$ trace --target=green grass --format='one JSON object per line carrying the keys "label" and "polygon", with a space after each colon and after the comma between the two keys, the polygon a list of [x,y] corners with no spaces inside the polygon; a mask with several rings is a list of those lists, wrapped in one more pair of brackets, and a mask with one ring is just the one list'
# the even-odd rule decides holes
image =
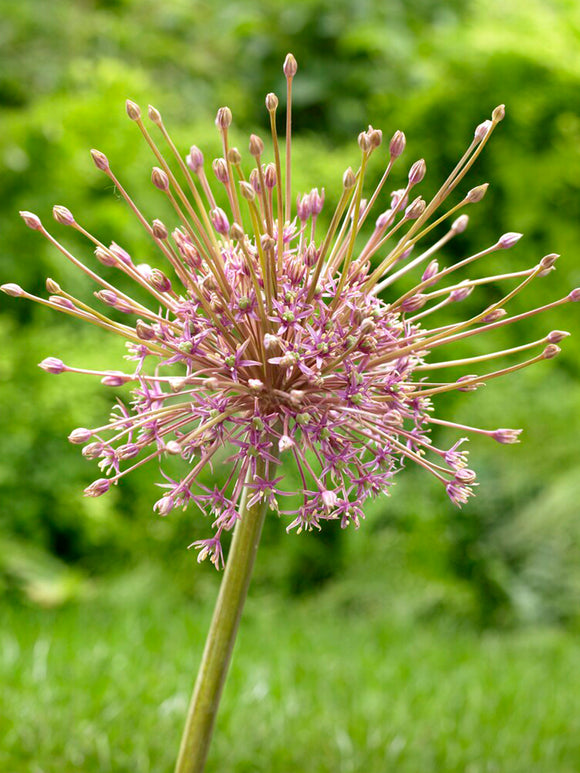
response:
{"label": "green grass", "polygon": [[[469,627],[440,620],[412,623],[386,603],[370,608],[342,604],[332,589],[317,598],[288,602],[256,590],[248,604],[207,770],[240,773],[333,773],[403,771],[570,773],[580,770],[580,646],[571,633],[548,629],[479,633]],[[193,677],[211,611],[210,604],[190,602],[178,594],[164,576],[139,573],[103,591],[91,601],[51,611],[7,605],[0,612],[0,770],[4,773],[65,773],[69,771],[135,773],[171,771]]]}

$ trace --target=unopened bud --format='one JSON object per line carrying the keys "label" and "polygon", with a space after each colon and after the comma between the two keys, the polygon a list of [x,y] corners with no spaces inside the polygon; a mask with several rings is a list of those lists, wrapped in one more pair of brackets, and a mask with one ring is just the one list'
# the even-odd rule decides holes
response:
{"label": "unopened bud", "polygon": [[405,213],[405,219],[415,219],[419,217],[424,211],[426,207],[426,201],[420,197],[418,197],[406,208]]}
{"label": "unopened bud", "polygon": [[294,442],[290,436],[286,435],[282,435],[279,441],[278,447],[280,452],[284,452],[284,451],[288,450],[294,446]]}
{"label": "unopened bud", "polygon": [[210,217],[213,225],[216,231],[220,234],[224,235],[228,234],[230,228],[228,219],[223,209],[219,208],[213,209],[210,213]]}
{"label": "unopened bud", "polygon": [[232,121],[232,115],[231,110],[227,107],[221,107],[217,112],[215,123],[216,127],[221,130],[225,130],[231,125]]}
{"label": "unopened bud", "polygon": [[490,184],[486,183],[478,186],[474,188],[469,191],[465,198],[466,202],[471,203],[477,203],[483,199]]}
{"label": "unopened bud", "polygon": [[234,166],[238,166],[241,162],[242,158],[241,154],[238,148],[233,147],[228,150],[227,158],[230,164]]}
{"label": "unopened bud", "polygon": [[262,391],[264,388],[264,383],[259,379],[248,379],[248,385],[253,391],[258,392]]}
{"label": "unopened bud", "polygon": [[158,126],[162,126],[162,120],[160,112],[153,106],[149,104],[148,109],[148,116],[151,121]]}
{"label": "unopened bud", "polygon": [[372,148],[371,138],[367,132],[361,132],[358,136],[358,143],[359,147],[364,153],[368,153]]}
{"label": "unopened bud", "polygon": [[304,253],[304,262],[307,267],[312,268],[316,263],[318,259],[318,251],[314,243],[310,243],[306,249]]}
{"label": "unopened bud", "polygon": [[284,75],[288,78],[293,78],[297,71],[298,67],[297,62],[294,56],[290,52],[286,57],[284,62],[283,69]]}
{"label": "unopened bud", "polygon": [[137,320],[136,325],[136,333],[138,337],[142,340],[151,340],[155,337],[155,333],[152,327],[141,320]]}
{"label": "unopened bud", "polygon": [[104,376],[101,380],[101,383],[106,386],[115,387],[119,387],[131,380],[131,377],[125,374],[120,371],[111,371]]}
{"label": "unopened bud", "polygon": [[479,142],[483,140],[491,128],[492,126],[492,121],[486,120],[479,124],[476,128],[474,134],[474,139]]}
{"label": "unopened bud", "polygon": [[497,243],[497,246],[502,249],[508,249],[512,247],[522,238],[523,234],[515,232],[507,232],[501,236]]}
{"label": "unopened bud", "polygon": [[240,241],[244,239],[245,233],[243,227],[237,223],[233,223],[230,229],[230,237],[235,240]]}
{"label": "unopened bud", "polygon": [[251,172],[249,177],[249,181],[252,187],[256,193],[261,193],[261,188],[260,179],[258,169],[254,168]]}
{"label": "unopened bud", "polygon": [[0,286],[0,290],[6,294],[12,297],[21,297],[24,295],[24,291],[18,284],[14,283],[8,283]]}
{"label": "unopened bud", "polygon": [[47,291],[51,294],[59,294],[61,291],[61,287],[56,281],[51,278],[47,278],[45,284]]}
{"label": "unopened bud", "polygon": [[506,310],[502,308],[498,308],[483,317],[481,321],[485,324],[490,323],[496,321],[501,318],[506,316],[507,314]]}
{"label": "unopened bud", "polygon": [[109,162],[105,154],[93,148],[90,152],[94,163],[97,168],[102,171],[108,171],[110,167]]}
{"label": "unopened bud", "polygon": [[545,359],[551,359],[558,355],[561,351],[560,347],[555,344],[548,344],[545,348],[542,353],[542,357]]}
{"label": "unopened bud", "polygon": [[153,236],[157,239],[162,240],[166,240],[168,237],[168,230],[164,223],[160,219],[155,219],[152,224],[152,228]]}
{"label": "unopened bud", "polygon": [[27,226],[33,230],[42,230],[42,224],[39,217],[35,214],[31,212],[27,211],[20,211],[19,213],[22,218]]}
{"label": "unopened bud", "polygon": [[89,429],[83,428],[77,428],[70,433],[68,437],[69,442],[73,444],[83,444],[87,442],[91,439],[93,433]]}
{"label": "unopened bud", "polygon": [[105,248],[99,246],[95,250],[95,255],[101,264],[107,266],[113,266],[117,265],[119,261],[115,255],[111,254],[111,252]]}
{"label": "unopened bud", "polygon": [[197,146],[193,145],[190,149],[190,153],[186,156],[186,162],[189,167],[194,173],[198,173],[199,170],[203,167],[204,161],[204,157],[202,152]]}
{"label": "unopened bud", "polygon": [[111,485],[109,479],[101,478],[92,483],[91,485],[84,489],[84,495],[90,497],[97,497],[102,495],[106,493],[109,489]]}
{"label": "unopened bud", "polygon": [[167,191],[169,188],[169,179],[165,171],[158,167],[154,167],[152,171],[151,179],[155,187],[162,191]]}
{"label": "unopened bud", "polygon": [[458,302],[463,300],[469,296],[473,290],[473,285],[467,284],[468,280],[466,280],[462,287],[459,287],[452,291],[449,296],[449,300],[452,302]]}
{"label": "unopened bud", "polygon": [[59,359],[52,357],[48,357],[43,360],[39,363],[39,367],[45,371],[52,374],[59,374],[67,370],[67,368],[63,362]]}
{"label": "unopened bud", "polygon": [[439,271],[439,266],[438,261],[434,259],[428,265],[423,274],[421,279],[422,283],[424,282],[428,282],[436,276]]}
{"label": "unopened bud", "polygon": [[275,111],[277,108],[279,103],[278,98],[275,93],[268,93],[265,99],[265,103],[267,108],[269,112]]}
{"label": "unopened bud", "polygon": [[458,234],[464,232],[468,224],[469,218],[466,214],[460,216],[452,223],[451,230],[453,233]]}
{"label": "unopened bud", "polygon": [[149,281],[153,288],[159,292],[163,292],[163,293],[171,291],[171,282],[167,276],[160,270],[155,268],[150,271]]}
{"label": "unopened bud", "polygon": [[466,383],[465,386],[459,386],[457,389],[462,392],[471,392],[476,391],[478,387],[483,385],[484,382],[476,382],[475,380],[480,377],[477,375],[469,374],[461,377],[457,379],[456,383],[461,384],[464,382],[474,382],[472,383]]}
{"label": "unopened bud", "polygon": [[369,126],[368,133],[371,144],[372,149],[378,148],[382,143],[383,136],[382,131],[378,129],[374,129],[373,127]]}
{"label": "unopened bud", "polygon": [[550,332],[546,338],[547,341],[552,344],[556,344],[562,341],[562,340],[571,334],[567,331],[555,330]]}
{"label": "unopened bud", "polygon": [[248,201],[254,201],[256,193],[254,189],[250,183],[243,181],[239,182],[241,195]]}
{"label": "unopened bud", "polygon": [[270,163],[266,165],[264,175],[264,179],[266,187],[271,190],[276,186],[277,182],[277,174],[275,164]]}
{"label": "unopened bud", "polygon": [[556,253],[552,253],[543,257],[539,264],[539,276],[545,276],[553,267],[557,260],[560,256]]}
{"label": "unopened bud", "polygon": [[410,183],[413,185],[420,183],[423,179],[425,175],[426,171],[426,164],[424,159],[420,159],[411,166],[408,177]]}
{"label": "unopened bud", "polygon": [[345,190],[351,189],[355,185],[356,181],[356,177],[354,172],[350,166],[345,171],[343,175],[343,186]]}
{"label": "unopened bud", "polygon": [[264,144],[261,138],[255,134],[251,134],[249,144],[249,148],[250,154],[256,158],[259,158],[262,154],[264,150]]}
{"label": "unopened bud", "polygon": [[216,158],[212,163],[212,168],[217,179],[221,182],[225,184],[229,183],[229,175],[227,166],[226,161],[222,158]]}
{"label": "unopened bud", "polygon": [[136,121],[140,119],[141,115],[141,111],[139,105],[133,101],[127,98],[126,103],[126,111],[128,116],[131,120]]}
{"label": "unopened bud", "polygon": [[182,449],[178,442],[174,440],[171,440],[166,443],[164,448],[165,452],[171,455],[179,455]]}
{"label": "unopened bud", "polygon": [[70,210],[63,206],[59,205],[55,205],[52,211],[54,219],[58,222],[63,225],[70,226],[75,224],[75,220]]}
{"label": "unopened bud", "polygon": [[103,443],[99,442],[93,442],[83,448],[81,452],[84,457],[90,459],[94,459],[99,458],[102,454],[104,447]]}
{"label": "unopened bud", "polygon": [[505,105],[501,104],[494,109],[492,113],[492,119],[494,123],[498,123],[504,119],[505,115]]}
{"label": "unopened bud", "polygon": [[571,291],[567,297],[568,301],[576,302],[580,301],[580,288],[576,288]]}
{"label": "unopened bud", "polygon": [[403,152],[405,148],[406,144],[406,139],[405,134],[401,131],[396,131],[392,138],[390,142],[389,149],[390,156],[394,159],[399,157]]}
{"label": "unopened bud", "polygon": [[420,309],[426,304],[427,300],[427,296],[419,293],[403,301],[401,305],[402,312],[411,312],[416,311]]}

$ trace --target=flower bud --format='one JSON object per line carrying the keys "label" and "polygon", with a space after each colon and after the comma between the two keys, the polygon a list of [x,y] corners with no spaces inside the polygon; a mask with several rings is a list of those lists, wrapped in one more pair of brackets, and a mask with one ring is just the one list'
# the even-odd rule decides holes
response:
{"label": "flower bud", "polygon": [[162,126],[162,118],[160,113],[154,106],[150,105],[148,107],[148,116],[151,121],[158,126]]}
{"label": "flower bud", "polygon": [[451,230],[454,234],[458,234],[464,232],[468,224],[469,218],[467,215],[464,214],[460,216],[452,223]]}
{"label": "flower bud", "polygon": [[227,107],[221,107],[217,112],[215,123],[216,127],[221,130],[226,130],[231,125],[232,121],[232,115],[231,110]]}
{"label": "flower bud", "polygon": [[110,168],[109,162],[105,154],[93,148],[90,152],[94,163],[97,168],[102,171],[108,171]]}
{"label": "flower bud", "polygon": [[371,126],[369,126],[368,133],[372,149],[378,148],[382,143],[383,136],[381,130],[375,129]]}
{"label": "flower bud", "polygon": [[483,317],[481,321],[485,324],[493,322],[503,317],[507,314],[506,310],[502,308],[498,308]]}
{"label": "flower bud", "polygon": [[576,288],[571,291],[567,297],[568,301],[576,302],[580,301],[580,288]]}
{"label": "flower bud", "polygon": [[259,379],[250,378],[249,380],[248,378],[248,385],[253,391],[258,392],[262,391],[264,388],[264,383]]}
{"label": "flower bud", "polygon": [[95,250],[95,255],[101,264],[107,266],[113,266],[117,265],[119,261],[118,258],[105,248],[98,246]]}
{"label": "flower bud", "polygon": [[393,136],[390,142],[389,148],[389,152],[392,159],[398,158],[403,152],[405,148],[406,144],[406,139],[405,134],[401,131],[397,130]]}
{"label": "flower bud", "polygon": [[156,502],[153,509],[157,511],[160,516],[165,516],[169,514],[175,507],[175,503],[174,498],[169,495],[166,495]]}
{"label": "flower bud", "polygon": [[152,171],[151,179],[155,187],[164,192],[168,191],[169,187],[169,180],[168,176],[165,171],[158,167],[154,167]]}
{"label": "flower bud", "polygon": [[271,190],[276,186],[277,182],[277,174],[275,164],[270,163],[265,166],[264,178],[265,184],[268,189]]}
{"label": "flower bud", "polygon": [[426,207],[426,203],[424,199],[420,197],[418,197],[406,208],[405,213],[405,219],[415,219],[419,217],[424,211]]}
{"label": "flower bud", "polygon": [[252,202],[255,198],[256,194],[251,184],[250,184],[242,180],[239,184],[241,195],[247,200]]}
{"label": "flower bud", "polygon": [[153,288],[159,292],[165,293],[170,292],[172,287],[171,282],[167,276],[160,270],[156,268],[152,269],[150,274],[149,281]]}
{"label": "flower bud", "polygon": [[364,152],[362,153],[367,153],[372,150],[372,145],[370,135],[366,132],[361,132],[358,136],[358,142],[359,148]]}
{"label": "flower bud", "polygon": [[294,441],[290,436],[286,435],[282,435],[279,441],[278,446],[280,452],[284,452],[284,451],[288,450],[294,446]]}
{"label": "flower bud", "polygon": [[283,67],[283,71],[285,76],[290,79],[294,77],[297,71],[298,66],[295,57],[290,53],[286,56]]}
{"label": "flower bud", "polygon": [[59,374],[66,371],[67,367],[60,359],[52,357],[48,357],[39,363],[39,367],[45,371],[52,374]]}
{"label": "flower bud", "polygon": [[83,428],[77,428],[70,433],[68,437],[69,442],[76,444],[83,444],[87,442],[91,439],[93,433],[89,429]]}
{"label": "flower bud", "polygon": [[168,237],[168,231],[166,227],[162,221],[158,219],[154,219],[152,223],[152,228],[153,236],[157,239],[165,241]]}
{"label": "flower bud", "polygon": [[486,120],[479,124],[476,128],[474,134],[474,139],[479,142],[483,140],[491,128],[492,126],[492,121]]}
{"label": "flower bud", "polygon": [[401,305],[402,312],[411,312],[416,311],[420,309],[426,304],[427,300],[427,296],[420,293],[418,293],[413,296],[403,301]]}
{"label": "flower bud", "polygon": [[217,179],[221,182],[225,184],[229,183],[229,175],[227,165],[223,158],[216,158],[212,163],[212,168]]}
{"label": "flower bud", "polygon": [[104,447],[103,443],[99,442],[93,442],[83,448],[81,452],[84,457],[90,459],[94,459],[99,458],[102,454]]}
{"label": "flower bud", "polygon": [[[483,381],[478,383],[469,383],[464,386],[456,388],[461,392],[471,392],[476,391],[479,386],[483,385]],[[471,374],[462,376],[457,379],[456,383],[460,384],[463,382],[473,381],[480,377],[476,374]]]}
{"label": "flower bud", "polygon": [[279,102],[276,94],[272,93],[268,93],[265,99],[265,103],[268,111],[271,112],[276,110],[278,106]]}
{"label": "flower bud", "polygon": [[343,186],[345,190],[351,189],[355,185],[356,181],[356,177],[351,167],[348,167],[345,171],[343,175]]}
{"label": "flower bud", "polygon": [[458,302],[463,300],[471,294],[473,290],[473,285],[466,283],[470,280],[466,280],[462,287],[459,287],[452,291],[449,296],[449,300],[452,302]]}
{"label": "flower bud", "polygon": [[554,330],[550,332],[546,338],[547,341],[552,344],[556,344],[562,341],[562,340],[571,334],[567,331]]}
{"label": "flower bud", "polygon": [[545,359],[551,359],[558,355],[561,351],[560,347],[555,344],[550,343],[546,346],[542,353],[542,357]]}
{"label": "flower bud", "polygon": [[477,203],[483,199],[490,184],[486,183],[478,186],[470,190],[467,194],[465,198],[466,202],[471,203]]}
{"label": "flower bud", "polygon": [[498,123],[504,119],[505,115],[505,105],[501,104],[494,109],[492,113],[492,119],[494,123]]}
{"label": "flower bud", "polygon": [[138,455],[141,449],[136,443],[128,443],[118,447],[116,451],[118,458],[124,460],[133,458]]}
{"label": "flower bud", "polygon": [[33,230],[42,230],[42,224],[39,217],[35,214],[28,211],[20,211],[19,213],[22,218],[27,226]]}
{"label": "flower bud", "polygon": [[256,193],[260,193],[261,191],[260,179],[258,169],[252,169],[250,174],[249,179],[250,184]]}
{"label": "flower bud", "polygon": [[439,271],[439,266],[438,261],[434,259],[429,263],[424,272],[421,279],[421,282],[428,282],[436,276]]}
{"label": "flower bud", "polygon": [[139,105],[133,101],[127,98],[126,103],[126,111],[129,118],[134,121],[138,121],[141,116],[141,111]]}
{"label": "flower bud", "polygon": [[84,495],[90,497],[97,497],[102,495],[106,493],[109,489],[111,484],[110,480],[105,478],[101,478],[93,482],[91,485],[84,489]]}
{"label": "flower bud", "polygon": [[131,377],[119,371],[111,371],[101,379],[101,384],[112,387],[118,387],[122,386],[126,383],[131,380]]}
{"label": "flower bud", "polygon": [[138,337],[142,340],[151,340],[155,338],[155,332],[152,327],[141,320],[137,320],[136,325],[136,333]]}
{"label": "flower bud", "polygon": [[249,144],[249,150],[251,155],[256,158],[259,158],[262,154],[264,150],[264,144],[261,138],[255,134],[251,134]]}
{"label": "flower bud", "polygon": [[210,218],[215,229],[219,234],[224,235],[228,234],[230,228],[228,219],[223,209],[219,208],[212,209],[210,213]]}
{"label": "flower bud", "polygon": [[420,159],[412,165],[409,171],[408,178],[411,185],[419,184],[423,179],[425,175],[426,171],[426,164],[424,159]]}
{"label": "flower bud", "polygon": [[497,246],[502,249],[508,249],[512,247],[522,238],[523,234],[515,232],[507,232],[501,236],[498,242],[497,241]]}
{"label": "flower bud", "polygon": [[319,193],[318,189],[314,188],[310,194],[310,203],[313,215],[318,216],[321,212],[324,204],[325,196],[325,191],[323,188],[321,193]]}
{"label": "flower bud", "polygon": [[180,444],[176,440],[171,440],[166,443],[165,448],[165,452],[171,455],[180,455],[182,451]]}
{"label": "flower bud", "polygon": [[241,162],[242,158],[241,154],[237,147],[229,148],[227,156],[228,162],[234,166],[238,166]]}
{"label": "flower bud", "polygon": [[204,162],[204,157],[202,152],[197,146],[193,145],[190,149],[190,153],[186,156],[186,162],[189,167],[196,175],[203,166]]}
{"label": "flower bud", "polygon": [[59,294],[61,291],[61,287],[56,281],[51,278],[47,278],[45,284],[47,291],[51,294]]}
{"label": "flower bud", "polygon": [[305,264],[308,268],[312,268],[317,263],[318,257],[318,251],[314,243],[310,243],[304,252],[303,258]]}
{"label": "flower bud", "polygon": [[59,205],[55,205],[52,210],[54,219],[62,225],[71,226],[75,224],[75,220],[70,210],[63,206]]}
{"label": "flower bud", "polygon": [[556,253],[552,253],[543,257],[539,264],[539,269],[538,276],[542,277],[548,274],[551,270],[560,256]]}
{"label": "flower bud", "polygon": [[15,283],[8,283],[0,286],[0,290],[6,294],[12,297],[21,297],[25,294],[23,289],[19,285]]}

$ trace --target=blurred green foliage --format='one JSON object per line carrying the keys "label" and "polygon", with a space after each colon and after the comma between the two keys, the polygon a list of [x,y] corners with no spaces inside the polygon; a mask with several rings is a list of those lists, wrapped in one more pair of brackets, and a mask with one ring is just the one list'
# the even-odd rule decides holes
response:
{"label": "blurred green foliage", "polygon": [[[68,205],[87,229],[128,249],[141,262],[151,262],[148,244],[112,189],[91,165],[87,150],[102,148],[149,216],[163,215],[164,202],[148,182],[152,158],[123,111],[125,97],[158,105],[183,151],[194,141],[211,158],[219,152],[212,119],[217,107],[227,102],[235,113],[234,142],[245,151],[247,132],[266,127],[265,92],[282,92],[281,62],[289,49],[298,57],[300,68],[295,87],[296,189],[325,186],[330,211],[344,167],[356,160],[355,135],[370,122],[389,135],[398,127],[407,133],[406,163],[424,155],[429,169],[424,191],[432,193],[467,145],[474,127],[501,101],[508,105],[508,116],[469,178],[468,187],[488,180],[493,184],[485,200],[471,211],[471,228],[445,254],[450,260],[492,243],[505,230],[526,232],[517,250],[488,260],[489,271],[520,270],[551,250],[564,254],[555,273],[537,283],[512,305],[516,312],[564,295],[580,282],[577,246],[580,241],[580,6],[571,0],[518,0],[507,5],[497,0],[416,0],[393,3],[301,0],[292,4],[276,0],[218,3],[178,0],[87,0],[81,3],[0,2],[0,191],[1,277],[39,293],[48,274],[85,299],[90,291],[82,277],[17,217],[18,209],[34,210],[48,223],[53,202]],[[375,567],[381,583],[389,583],[391,537],[403,540],[406,570],[425,581],[426,606],[454,609],[459,597],[475,621],[498,623],[577,620],[580,582],[580,522],[578,518],[579,334],[556,361],[489,386],[481,394],[447,397],[437,402],[448,417],[474,426],[525,426],[524,444],[507,448],[472,442],[472,465],[480,472],[480,495],[462,510],[454,510],[441,492],[415,470],[402,475],[392,497],[375,503],[357,535],[284,537],[282,524],[270,517],[257,579],[296,594],[361,563]],[[200,586],[209,570],[192,570],[194,556],[183,549],[210,526],[189,513],[164,520],[150,514],[154,494],[151,471],[137,472],[107,498],[83,500],[81,491],[96,472],[65,439],[71,428],[101,423],[115,394],[84,377],[46,376],[35,363],[52,354],[74,365],[120,367],[123,345],[24,303],[3,297],[0,320],[3,346],[0,352],[0,487],[3,507],[0,570],[8,590],[18,586],[39,601],[32,567],[42,551],[40,577],[51,573],[64,601],[79,577],[98,576],[150,558],[182,565],[183,585]],[[567,308],[474,342],[464,351],[476,354],[540,337],[552,327],[580,331],[578,307]],[[81,256],[92,251],[73,234],[55,225],[64,243]],[[498,296],[495,286],[463,304],[473,309]],[[398,188],[406,169],[402,165],[392,184]],[[441,590],[432,604],[427,586]],[[28,563],[13,558],[30,550]]]}

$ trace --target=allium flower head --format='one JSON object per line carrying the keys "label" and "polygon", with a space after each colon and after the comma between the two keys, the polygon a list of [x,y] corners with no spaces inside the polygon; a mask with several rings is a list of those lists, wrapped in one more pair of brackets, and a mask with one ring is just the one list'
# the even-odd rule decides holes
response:
{"label": "allium flower head", "polygon": [[[290,54],[284,65],[287,87],[284,163],[277,131],[278,97],[267,94],[274,158],[264,158],[264,142],[256,135],[250,136],[248,164],[242,164],[242,153],[230,145],[231,110],[222,106],[215,117],[224,153],[209,165],[196,145],[182,158],[155,107],[147,115],[170,152],[164,156],[135,102],[127,101],[127,114],[136,124],[157,158],[150,179],[175,210],[171,226],[142,213],[113,170],[104,152],[91,151],[95,165],[110,179],[151,239],[151,252],[136,260],[114,241],[108,246],[86,231],[69,209],[57,205],[53,212],[58,224],[76,229],[94,245],[96,261],[91,268],[68,251],[33,213],[21,212],[26,224],[44,236],[97,285],[98,308],[70,295],[53,280],[47,280],[48,299],[35,297],[13,283],[2,286],[9,296],[29,298],[125,338],[130,366],[123,370],[90,371],[49,356],[39,365],[49,373],[92,373],[109,386],[130,385],[131,401],[115,407],[107,425],[73,430],[69,438],[90,459],[97,459],[103,475],[85,489],[86,496],[101,496],[135,468],[168,455],[182,457],[185,471],[178,481],[165,475],[165,493],[154,506],[161,516],[194,503],[213,516],[214,537],[194,543],[201,557],[222,565],[220,537],[237,523],[242,499],[249,505],[261,502],[288,517],[288,529],[309,530],[330,519],[358,526],[366,498],[388,491],[396,473],[411,461],[440,481],[454,504],[463,505],[472,493],[476,474],[468,468],[463,434],[476,432],[502,443],[518,443],[520,429],[488,430],[454,424],[436,416],[433,399],[448,390],[472,391],[491,380],[557,354],[565,331],[553,331],[542,339],[488,355],[454,360],[441,355],[456,341],[523,320],[543,310],[580,298],[580,290],[544,306],[509,317],[505,307],[520,290],[551,271],[558,256],[549,254],[528,270],[508,270],[500,276],[468,278],[460,271],[516,244],[522,235],[507,232],[489,246],[450,265],[442,248],[467,228],[468,215],[460,212],[485,197],[488,184],[473,186],[444,208],[505,114],[502,105],[478,127],[463,157],[430,201],[415,193],[427,170],[423,158],[409,165],[405,187],[388,193],[384,187],[407,142],[398,130],[384,149],[382,132],[370,126],[358,135],[359,167],[346,170],[333,197],[320,187],[298,195],[292,192],[291,90],[297,62]],[[444,307],[461,302],[482,285],[507,282],[505,294],[459,322],[445,322]],[[199,475],[224,447],[230,449],[228,477],[224,484],[209,490],[200,483]],[[461,436],[450,449],[436,447],[429,436],[432,424],[454,427]],[[143,304],[113,282],[114,271],[124,274],[149,293],[150,303]],[[374,191],[367,185],[366,172],[371,154],[382,154],[385,171]],[[281,457],[294,463],[301,485],[294,493],[278,466]],[[397,293],[397,281],[407,274],[416,278],[414,288]],[[299,493],[301,502],[296,511],[284,506],[286,494]],[[516,364],[488,366],[488,359],[518,356]],[[125,324],[108,317],[108,308],[126,314]],[[331,200],[338,203],[326,213],[324,228],[320,216]]]}

